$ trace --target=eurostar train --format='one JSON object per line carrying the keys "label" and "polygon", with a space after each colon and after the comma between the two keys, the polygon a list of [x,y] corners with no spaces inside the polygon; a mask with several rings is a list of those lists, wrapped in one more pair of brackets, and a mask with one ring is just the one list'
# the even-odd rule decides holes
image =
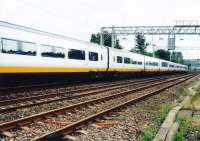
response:
{"label": "eurostar train", "polygon": [[37,84],[64,81],[69,82],[83,80],[119,77],[124,76],[134,76],[142,74],[157,73],[187,72],[187,66],[167,61],[130,52],[98,45],[64,36],[42,31],[22,26],[1,21],[0,24],[0,87],[13,86],[28,84]]}

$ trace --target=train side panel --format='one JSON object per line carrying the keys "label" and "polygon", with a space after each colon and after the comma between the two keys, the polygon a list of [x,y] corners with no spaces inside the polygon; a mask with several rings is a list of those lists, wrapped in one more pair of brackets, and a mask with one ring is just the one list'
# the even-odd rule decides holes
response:
{"label": "train side panel", "polygon": [[159,59],[147,56],[145,56],[145,72],[148,73],[154,73],[159,72],[160,67],[159,60]]}
{"label": "train side panel", "polygon": [[109,59],[110,65],[108,72],[115,76],[125,76],[130,75],[134,76],[135,75],[142,74],[144,70],[144,56],[139,54],[133,53],[111,48],[109,48]]}
{"label": "train side panel", "polygon": [[[1,80],[0,85],[15,85],[23,83],[36,83],[60,81],[61,80],[67,81],[71,81],[84,80],[96,77],[103,77],[107,69],[108,60],[107,57],[107,49],[93,44],[87,44],[87,43],[70,40],[59,39],[47,36],[27,32],[14,29],[0,27],[0,32],[1,44],[0,59],[0,72]],[[12,47],[10,43],[19,41],[25,43],[34,43],[35,55],[31,55],[23,54],[18,51],[15,51],[16,47]],[[63,52],[64,58],[46,56],[42,56],[42,51],[45,46],[51,46],[61,48],[63,48]],[[78,50],[84,52],[84,59],[69,59],[69,50]],[[8,43],[7,50],[3,48],[5,41],[9,41]],[[27,50],[26,45],[22,49]]]}

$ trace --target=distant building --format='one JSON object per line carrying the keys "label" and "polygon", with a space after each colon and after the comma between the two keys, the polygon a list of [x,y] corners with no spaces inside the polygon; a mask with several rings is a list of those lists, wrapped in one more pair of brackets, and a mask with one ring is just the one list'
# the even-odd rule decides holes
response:
{"label": "distant building", "polygon": [[193,70],[200,71],[200,59],[187,59],[186,61],[185,59],[185,64],[187,64],[188,65],[190,70]]}

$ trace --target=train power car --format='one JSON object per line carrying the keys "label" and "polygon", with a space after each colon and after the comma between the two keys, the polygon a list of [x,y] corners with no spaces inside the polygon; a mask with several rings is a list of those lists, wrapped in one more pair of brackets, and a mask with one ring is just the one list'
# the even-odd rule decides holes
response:
{"label": "train power car", "polygon": [[167,61],[130,52],[106,47],[75,39],[64,36],[42,31],[22,26],[1,21],[0,24],[0,87],[5,87],[23,85],[48,83],[59,82],[67,82],[84,80],[126,76],[132,76],[140,74],[158,73],[181,72],[187,71],[187,66]]}

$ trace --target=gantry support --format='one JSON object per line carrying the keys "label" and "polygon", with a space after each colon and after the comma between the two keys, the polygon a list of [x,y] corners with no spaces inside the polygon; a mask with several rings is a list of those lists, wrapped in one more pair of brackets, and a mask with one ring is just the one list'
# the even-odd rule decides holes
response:
{"label": "gantry support", "polygon": [[[200,25],[198,22],[194,21],[177,21],[175,25],[173,26],[128,26],[124,27],[120,26],[102,27],[101,30],[101,44],[102,46],[105,40],[104,38],[103,40],[105,34],[103,33],[110,33],[112,37],[112,48],[113,46],[114,48],[117,37],[118,36],[123,36],[134,35],[138,33],[141,33],[145,35],[167,35],[168,37],[168,49],[174,49],[169,45],[173,45],[175,48],[175,36],[178,35],[200,35]],[[174,44],[173,42],[174,40]]]}

